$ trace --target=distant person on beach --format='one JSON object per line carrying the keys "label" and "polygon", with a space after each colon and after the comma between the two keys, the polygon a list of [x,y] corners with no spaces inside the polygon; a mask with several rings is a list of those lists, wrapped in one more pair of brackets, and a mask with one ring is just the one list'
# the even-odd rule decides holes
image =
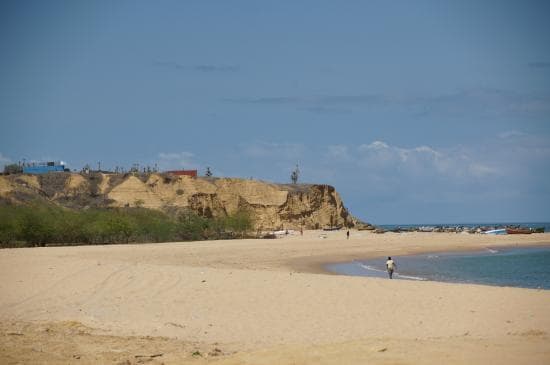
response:
{"label": "distant person on beach", "polygon": [[346,235],[347,235],[347,239],[349,239],[350,235],[350,231],[348,229]]}
{"label": "distant person on beach", "polygon": [[388,274],[390,279],[392,279],[393,273],[395,269],[397,266],[390,256],[386,262],[386,266]]}

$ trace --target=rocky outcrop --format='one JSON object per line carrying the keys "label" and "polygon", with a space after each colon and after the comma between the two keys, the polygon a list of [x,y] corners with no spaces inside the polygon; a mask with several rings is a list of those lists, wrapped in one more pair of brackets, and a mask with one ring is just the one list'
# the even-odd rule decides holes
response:
{"label": "rocky outcrop", "polygon": [[339,226],[351,227],[362,224],[347,211],[339,195],[332,186],[316,184],[276,184],[254,180],[230,178],[197,178],[164,174],[134,175],[97,174],[85,175],[66,173],[52,173],[38,176],[22,175],[0,176],[0,199],[17,203],[34,199],[42,199],[73,208],[104,207],[141,207],[166,211],[176,211],[187,208],[205,217],[216,217],[228,215],[241,210],[246,210],[252,213],[256,228],[263,230],[304,228],[309,229]]}

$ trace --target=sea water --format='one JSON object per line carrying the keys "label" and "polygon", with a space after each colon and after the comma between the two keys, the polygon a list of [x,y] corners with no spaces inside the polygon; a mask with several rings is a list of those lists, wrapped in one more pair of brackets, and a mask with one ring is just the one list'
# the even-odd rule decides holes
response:
{"label": "sea water", "polygon": [[[391,258],[397,263],[397,269],[393,276],[394,279],[418,280],[427,280],[460,283],[469,283],[502,286],[545,289],[550,290],[550,247],[538,247],[534,248],[488,248],[481,252],[468,252],[418,255],[412,256],[395,256]],[[385,267],[386,256],[378,259],[327,265],[328,270],[337,273],[347,275],[377,277],[388,277]]]}

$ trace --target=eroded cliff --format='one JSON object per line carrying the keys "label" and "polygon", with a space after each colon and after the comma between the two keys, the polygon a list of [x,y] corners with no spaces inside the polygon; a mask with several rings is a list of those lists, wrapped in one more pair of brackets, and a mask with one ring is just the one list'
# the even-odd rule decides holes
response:
{"label": "eroded cliff", "polygon": [[66,173],[51,173],[44,175],[18,175],[0,176],[0,199],[14,203],[20,203],[36,199],[47,200],[66,207],[81,209],[92,207],[129,207],[137,206],[169,212],[184,209],[190,209],[203,216],[210,217],[224,216],[243,209],[253,213],[255,228],[262,230],[310,228],[311,229],[338,226],[352,227],[361,223],[348,212],[333,186],[318,184],[276,184],[254,180],[230,178],[198,178],[160,174],[138,175],[126,175],[97,173],[89,175]]}

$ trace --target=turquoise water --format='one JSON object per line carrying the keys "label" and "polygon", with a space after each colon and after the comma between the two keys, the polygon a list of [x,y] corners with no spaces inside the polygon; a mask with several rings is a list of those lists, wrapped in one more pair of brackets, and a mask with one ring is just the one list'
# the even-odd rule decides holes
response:
{"label": "turquoise water", "polygon": [[[537,288],[550,290],[550,247],[538,247],[536,248],[522,248],[488,249],[482,252],[431,254],[401,257],[397,256],[392,257],[397,264],[397,269],[393,279],[421,280],[427,280],[460,283],[468,283],[529,288]],[[378,259],[327,265],[328,270],[339,274],[359,276],[380,277],[388,278],[385,269],[386,257]]]}

